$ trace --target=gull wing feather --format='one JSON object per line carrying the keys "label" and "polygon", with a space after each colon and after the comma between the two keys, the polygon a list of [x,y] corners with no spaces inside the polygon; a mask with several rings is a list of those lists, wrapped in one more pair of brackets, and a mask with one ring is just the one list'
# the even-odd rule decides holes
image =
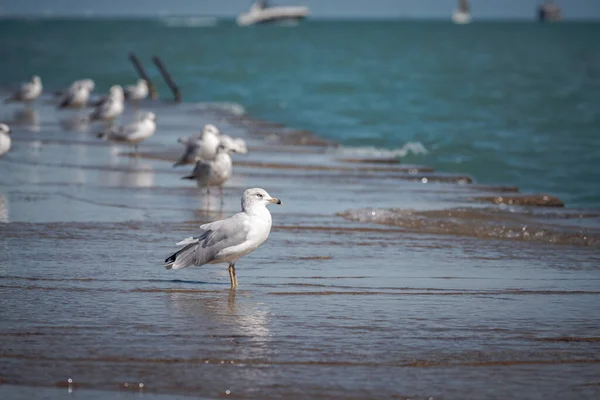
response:
{"label": "gull wing feather", "polygon": [[215,260],[218,253],[224,249],[242,244],[246,241],[249,227],[240,217],[240,213],[227,219],[203,225],[204,226],[210,226],[210,228],[203,231],[200,236],[185,239],[178,243],[186,245],[182,249],[168,257],[165,261],[165,267],[168,269],[181,269],[193,265],[200,266]]}

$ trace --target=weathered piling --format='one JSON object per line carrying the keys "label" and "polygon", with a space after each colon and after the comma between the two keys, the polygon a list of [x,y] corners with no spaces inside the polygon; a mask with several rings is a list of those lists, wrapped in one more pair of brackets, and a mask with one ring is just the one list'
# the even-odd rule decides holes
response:
{"label": "weathered piling", "polygon": [[175,102],[180,102],[182,101],[180,89],[174,81],[159,57],[153,55],[152,59],[155,64],[159,70],[163,78],[166,82],[170,89],[173,94]]}
{"label": "weathered piling", "polygon": [[156,89],[154,85],[148,76],[146,72],[141,63],[137,57],[133,52],[129,52],[129,58],[139,75],[143,79],[147,82],[150,93],[150,97],[154,100],[158,98]]}

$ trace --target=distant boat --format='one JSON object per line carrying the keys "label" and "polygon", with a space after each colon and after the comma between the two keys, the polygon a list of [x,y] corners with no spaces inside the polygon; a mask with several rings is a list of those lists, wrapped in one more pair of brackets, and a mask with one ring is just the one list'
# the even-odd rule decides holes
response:
{"label": "distant boat", "polygon": [[307,7],[287,6],[281,6],[269,7],[266,0],[259,0],[254,2],[249,11],[238,15],[237,22],[239,26],[247,26],[257,24],[280,22],[296,22],[305,18],[309,15],[309,10]]}
{"label": "distant boat", "polygon": [[538,20],[541,22],[554,22],[562,20],[562,10],[552,1],[547,0],[542,4],[538,7]]}
{"label": "distant boat", "polygon": [[469,24],[472,20],[470,12],[470,8],[467,0],[459,0],[457,8],[452,15],[452,19],[454,23],[459,24]]}

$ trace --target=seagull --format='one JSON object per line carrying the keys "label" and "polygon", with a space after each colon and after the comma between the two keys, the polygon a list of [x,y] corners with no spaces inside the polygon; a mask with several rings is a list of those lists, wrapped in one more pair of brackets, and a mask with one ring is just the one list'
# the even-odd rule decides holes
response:
{"label": "seagull", "polygon": [[171,255],[165,260],[165,269],[181,269],[192,265],[201,266],[205,264],[229,263],[229,275],[232,289],[236,288],[238,284],[235,269],[235,264],[237,260],[257,249],[268,238],[272,223],[271,215],[266,206],[270,204],[282,204],[281,200],[271,197],[263,188],[254,188],[246,190],[243,194],[241,203],[242,211],[228,218],[199,226],[201,230],[199,236],[187,238],[176,244],[184,247]]}
{"label": "seagull", "polygon": [[40,96],[42,93],[43,88],[41,80],[39,76],[33,76],[30,82],[23,84],[19,90],[13,94],[13,96],[5,100],[5,102],[18,101],[24,102],[28,104]]}
{"label": "seagull", "polygon": [[134,154],[137,155],[137,147],[139,143],[149,138],[155,133],[156,127],[156,117],[154,113],[150,112],[144,112],[139,119],[139,120],[120,127],[114,127],[98,134],[97,137],[106,140],[118,143],[126,143],[134,147]]}
{"label": "seagull", "polygon": [[214,160],[220,143],[220,132],[218,128],[210,123],[204,126],[203,131],[200,137],[194,136],[179,138],[177,142],[184,144],[186,147],[183,154],[173,166],[177,166],[194,163],[198,158],[207,161]]}
{"label": "seagull", "polygon": [[55,94],[58,97],[64,97],[68,92],[74,88],[79,85],[83,85],[89,88],[89,91],[92,92],[95,88],[95,82],[91,79],[80,79],[82,80],[77,80],[71,83],[71,84],[68,88],[57,91]]}
{"label": "seagull", "polygon": [[123,94],[123,90],[120,85],[115,85],[110,88],[109,96],[105,100],[101,101],[93,112],[88,117],[89,121],[102,120],[112,120],[118,117],[124,111]]}
{"label": "seagull", "polygon": [[223,184],[231,177],[232,169],[232,161],[230,153],[236,151],[220,146],[217,149],[217,153],[215,159],[211,161],[198,160],[192,174],[181,178],[183,179],[192,180],[196,180],[198,187],[202,188],[206,187],[207,191],[207,196],[210,195],[210,186],[218,186],[221,197],[221,201],[223,201]]}
{"label": "seagull", "polygon": [[124,93],[122,87],[119,85],[112,85],[109,90],[109,94],[101,97],[101,98],[90,104],[96,107],[97,107],[102,105],[112,98],[115,99],[120,99],[122,103],[123,101],[124,103]]}
{"label": "seagull", "polygon": [[11,147],[11,140],[10,135],[9,135],[11,131],[9,126],[3,123],[0,123],[0,157],[1,157],[9,151]]}
{"label": "seagull", "polygon": [[94,88],[94,81],[88,79],[76,81],[72,84],[62,98],[59,108],[78,108],[86,106],[91,92]]}
{"label": "seagull", "polygon": [[143,79],[139,79],[135,85],[130,85],[125,88],[125,98],[132,101],[136,102],[145,99],[149,93],[149,89],[147,81]]}

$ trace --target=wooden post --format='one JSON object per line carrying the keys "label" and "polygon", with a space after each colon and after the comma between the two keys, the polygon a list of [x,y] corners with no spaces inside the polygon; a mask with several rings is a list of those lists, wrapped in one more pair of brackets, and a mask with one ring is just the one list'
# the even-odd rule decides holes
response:
{"label": "wooden post", "polygon": [[161,73],[162,76],[168,85],[174,96],[174,101],[180,103],[182,100],[180,89],[174,81],[159,57],[153,55],[152,59],[155,64]]}
{"label": "wooden post", "polygon": [[142,79],[146,80],[150,93],[151,99],[155,100],[158,98],[156,89],[139,60],[133,52],[129,52],[129,58],[138,73]]}

